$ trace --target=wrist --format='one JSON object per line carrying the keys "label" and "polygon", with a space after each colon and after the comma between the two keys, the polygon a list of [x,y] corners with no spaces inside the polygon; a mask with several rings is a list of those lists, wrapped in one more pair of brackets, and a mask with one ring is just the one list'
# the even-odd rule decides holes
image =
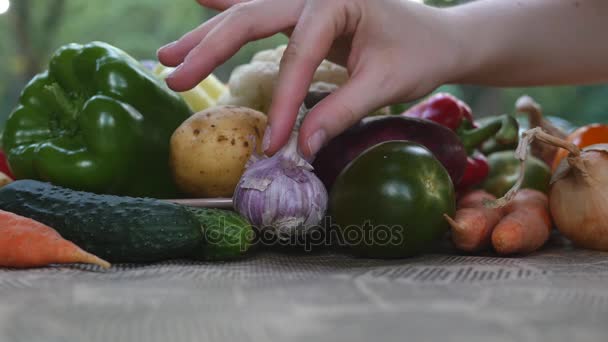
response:
{"label": "wrist", "polygon": [[479,23],[475,23],[475,17],[467,11],[468,6],[457,6],[453,7],[441,9],[446,34],[450,43],[448,52],[451,58],[447,70],[447,83],[460,84],[475,83],[479,78],[477,75],[483,71],[487,62],[492,60],[491,56],[491,42],[487,42],[483,41],[483,27],[479,27]]}

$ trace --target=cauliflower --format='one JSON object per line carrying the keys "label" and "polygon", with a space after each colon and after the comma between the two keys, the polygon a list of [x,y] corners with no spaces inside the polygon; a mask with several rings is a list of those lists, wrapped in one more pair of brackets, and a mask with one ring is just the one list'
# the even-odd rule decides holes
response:
{"label": "cauliflower", "polygon": [[[218,104],[223,105],[232,105],[248,107],[262,112],[267,113],[271,103],[274,88],[277,82],[280,62],[286,47],[287,46],[283,45],[275,49],[258,52],[252,59],[249,64],[242,65],[234,69],[229,80],[228,85],[229,91],[225,92],[219,99]],[[331,62],[324,60],[316,71],[310,89],[313,91],[333,91],[343,84],[348,80],[348,74],[345,68]]]}

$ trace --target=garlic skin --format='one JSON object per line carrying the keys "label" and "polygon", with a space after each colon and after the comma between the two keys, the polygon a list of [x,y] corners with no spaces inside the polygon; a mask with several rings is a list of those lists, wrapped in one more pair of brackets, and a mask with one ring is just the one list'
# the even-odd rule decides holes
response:
{"label": "garlic skin", "polygon": [[251,224],[259,230],[270,229],[280,237],[285,237],[309,233],[313,230],[323,229],[320,225],[327,209],[328,195],[323,183],[312,173],[313,167],[297,153],[297,134],[293,133],[288,144],[280,151],[272,157],[258,156],[253,156],[250,164],[237,185],[233,197],[234,209],[249,220]]}

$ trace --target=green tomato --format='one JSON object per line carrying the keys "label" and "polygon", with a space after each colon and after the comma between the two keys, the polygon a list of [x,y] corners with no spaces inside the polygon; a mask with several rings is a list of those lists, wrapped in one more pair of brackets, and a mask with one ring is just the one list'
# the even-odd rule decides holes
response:
{"label": "green tomato", "polygon": [[424,252],[447,231],[448,227],[443,214],[453,215],[455,211],[455,197],[453,185],[446,170],[430,151],[421,145],[407,141],[389,141],[374,146],[364,152],[349,164],[337,178],[330,195],[330,211],[334,220],[340,228],[341,236],[354,253],[361,256],[383,258],[406,257]]}

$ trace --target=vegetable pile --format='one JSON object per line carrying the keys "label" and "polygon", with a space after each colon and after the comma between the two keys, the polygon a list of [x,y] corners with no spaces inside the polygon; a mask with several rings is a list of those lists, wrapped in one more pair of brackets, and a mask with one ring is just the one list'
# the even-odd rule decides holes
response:
{"label": "vegetable pile", "polygon": [[[0,266],[20,268],[66,263],[89,263],[108,269],[109,263],[150,262],[179,258],[210,261],[231,260],[246,257],[260,245],[314,239],[364,258],[401,258],[437,250],[446,237],[455,249],[465,253],[493,253],[500,256],[535,253],[558,231],[579,247],[608,251],[608,219],[604,205],[608,187],[608,125],[595,124],[575,129],[561,119],[543,116],[542,107],[527,95],[516,101],[515,113],[476,118],[467,103],[447,93],[438,93],[392,115],[373,112],[322,148],[311,163],[300,156],[297,149],[297,129],[309,110],[348,80],[346,69],[326,61],[317,68],[308,96],[301,108],[289,142],[271,158],[262,154],[262,142],[267,123],[266,113],[270,105],[284,47],[257,53],[250,63],[234,69],[227,85],[211,75],[190,91],[174,94],[163,82],[172,69],[157,65],[145,66],[120,49],[100,41],[83,45],[71,44],[62,47],[51,57],[48,70],[34,77],[23,90],[19,103],[7,120],[0,153]],[[232,198],[233,210],[187,206],[220,201]]]}
{"label": "vegetable pile", "polygon": [[[581,148],[573,143],[559,138],[547,133],[540,128],[535,128],[525,132],[522,140],[516,152],[523,166],[527,157],[528,147],[535,139],[544,144],[568,150],[568,156],[560,161],[555,172],[552,177],[549,192],[549,205],[552,217],[558,230],[577,245],[582,247],[604,251],[608,251],[608,212],[605,207],[606,203],[605,199],[608,188],[608,174],[605,170],[608,166],[608,144],[596,144]],[[516,183],[503,199],[497,201],[499,206],[521,193],[520,188],[526,175],[524,170]]]}

